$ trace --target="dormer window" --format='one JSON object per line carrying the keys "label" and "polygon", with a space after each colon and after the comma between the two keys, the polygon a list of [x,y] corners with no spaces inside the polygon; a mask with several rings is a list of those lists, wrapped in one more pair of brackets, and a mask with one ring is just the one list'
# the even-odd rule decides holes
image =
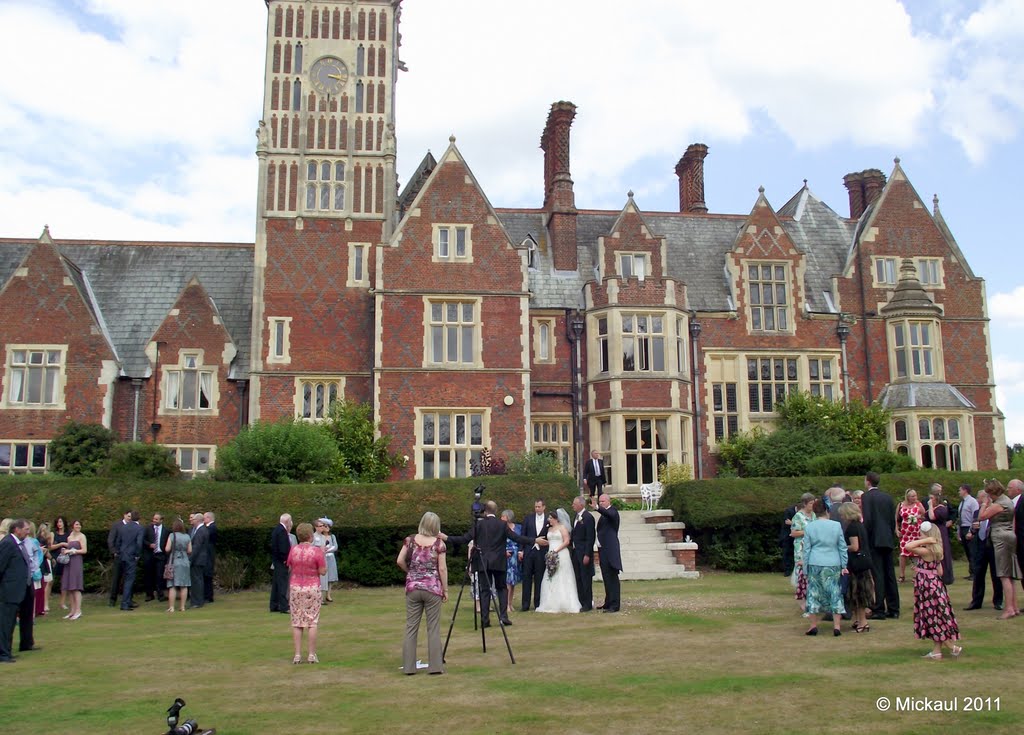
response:
{"label": "dormer window", "polygon": [[755,331],[776,331],[783,332],[789,330],[789,320],[788,311],[789,307],[787,266],[782,264],[762,263],[753,263],[748,265],[748,298],[750,306],[750,328]]}
{"label": "dormer window", "polygon": [[433,228],[434,250],[433,261],[438,262],[461,262],[468,263],[472,262],[472,225],[444,224],[435,224]]}
{"label": "dormer window", "polygon": [[635,277],[642,282],[650,270],[647,263],[648,254],[643,253],[618,253],[618,273],[621,278],[625,279]]}

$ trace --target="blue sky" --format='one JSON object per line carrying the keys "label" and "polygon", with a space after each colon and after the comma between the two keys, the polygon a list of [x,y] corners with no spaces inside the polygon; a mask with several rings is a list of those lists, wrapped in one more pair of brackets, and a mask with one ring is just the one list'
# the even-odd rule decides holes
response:
{"label": "blue sky", "polygon": [[[889,174],[895,156],[926,203],[938,193],[941,210],[972,267],[987,283],[999,404],[1007,416],[1008,441],[1024,442],[1024,288],[1020,237],[1013,226],[1024,172],[1024,1],[777,0],[771,3],[646,0],[628,14],[610,0],[521,0],[509,4],[469,0],[405,0],[400,57],[410,69],[399,77],[396,108],[400,176],[403,183],[428,149],[441,153],[452,134],[494,206],[540,206],[543,191],[539,138],[550,102],[566,98],[579,106],[572,139],[572,166],[578,207],[619,209],[631,189],[644,211],[672,210],[678,207],[674,164],[690,142],[707,143],[706,199],[712,212],[747,213],[764,185],[769,201],[778,208],[807,180],[811,189],[840,214],[849,211],[842,175],[874,166]],[[266,11],[262,0],[180,0],[172,4],[129,0],[0,0],[0,26],[10,31],[0,51],[3,68],[25,71],[0,77],[0,208],[3,236],[36,237],[47,223],[56,238],[252,241],[255,221],[255,127],[261,114]]]}

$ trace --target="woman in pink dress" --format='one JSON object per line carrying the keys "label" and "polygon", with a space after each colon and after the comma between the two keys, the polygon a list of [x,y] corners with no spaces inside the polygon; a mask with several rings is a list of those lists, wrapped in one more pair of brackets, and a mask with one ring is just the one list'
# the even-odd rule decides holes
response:
{"label": "woman in pink dress", "polygon": [[320,578],[326,571],[326,559],[323,548],[314,546],[311,542],[313,537],[313,526],[307,522],[297,526],[296,534],[299,543],[290,550],[286,563],[290,570],[289,593],[289,605],[294,647],[293,665],[301,663],[301,646],[303,629],[307,630],[308,663],[319,663],[316,651],[317,630],[321,605]]}
{"label": "woman in pink dress", "polygon": [[918,500],[917,492],[913,488],[906,490],[905,499],[898,507],[896,514],[896,526],[900,550],[899,563],[900,571],[899,582],[905,582],[907,560],[915,554],[906,548],[907,544],[920,538],[920,525],[927,515],[924,507]]}

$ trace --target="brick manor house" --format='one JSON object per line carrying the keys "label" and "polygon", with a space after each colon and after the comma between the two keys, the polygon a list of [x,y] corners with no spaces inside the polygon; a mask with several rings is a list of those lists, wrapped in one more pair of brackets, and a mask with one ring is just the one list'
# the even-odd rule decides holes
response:
{"label": "brick manor house", "polygon": [[717,445],[734,433],[772,424],[776,400],[797,389],[833,399],[879,401],[892,411],[889,444],[925,467],[974,469],[1006,467],[1003,417],[996,405],[984,283],[972,270],[937,207],[919,197],[897,158],[887,176],[876,168],[846,175],[850,212],[839,215],[804,186],[776,209],[761,190],[746,213],[709,213],[702,182],[707,146],[691,144],[678,162],[679,211],[645,212],[630,192],[617,212],[577,207],[569,155],[574,104],[554,102],[543,130],[543,205],[535,210],[494,207],[453,140],[439,158],[428,154],[400,192],[397,183],[394,103],[400,62],[400,0],[268,0],[264,111],[257,136],[258,202],[255,243],[60,240],[44,230],[38,240],[0,239],[0,331],[4,360],[0,398],[0,471],[45,471],[48,441],[68,419],[103,423],[125,440],[157,441],[173,450],[184,473],[201,473],[216,465],[216,451],[249,422],[293,417],[317,421],[336,397],[370,403],[395,452],[409,457],[402,478],[467,476],[479,454],[552,450],[573,468],[592,447],[603,452],[615,492],[635,492],[665,462],[691,464],[705,477],[715,474]]}

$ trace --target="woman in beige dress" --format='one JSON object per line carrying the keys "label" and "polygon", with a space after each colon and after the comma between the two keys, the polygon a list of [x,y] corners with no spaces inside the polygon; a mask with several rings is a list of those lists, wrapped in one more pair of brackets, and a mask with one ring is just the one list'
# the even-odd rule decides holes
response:
{"label": "woman in beige dress", "polygon": [[989,520],[989,536],[992,541],[995,559],[996,573],[1000,579],[1003,589],[1004,611],[999,619],[1006,619],[1020,615],[1014,581],[1021,578],[1021,572],[1016,555],[1016,539],[1013,528],[1014,506],[1012,500],[1005,495],[1005,489],[999,481],[993,479],[986,483],[985,490],[989,497],[989,503],[980,509],[978,517],[980,521]]}

